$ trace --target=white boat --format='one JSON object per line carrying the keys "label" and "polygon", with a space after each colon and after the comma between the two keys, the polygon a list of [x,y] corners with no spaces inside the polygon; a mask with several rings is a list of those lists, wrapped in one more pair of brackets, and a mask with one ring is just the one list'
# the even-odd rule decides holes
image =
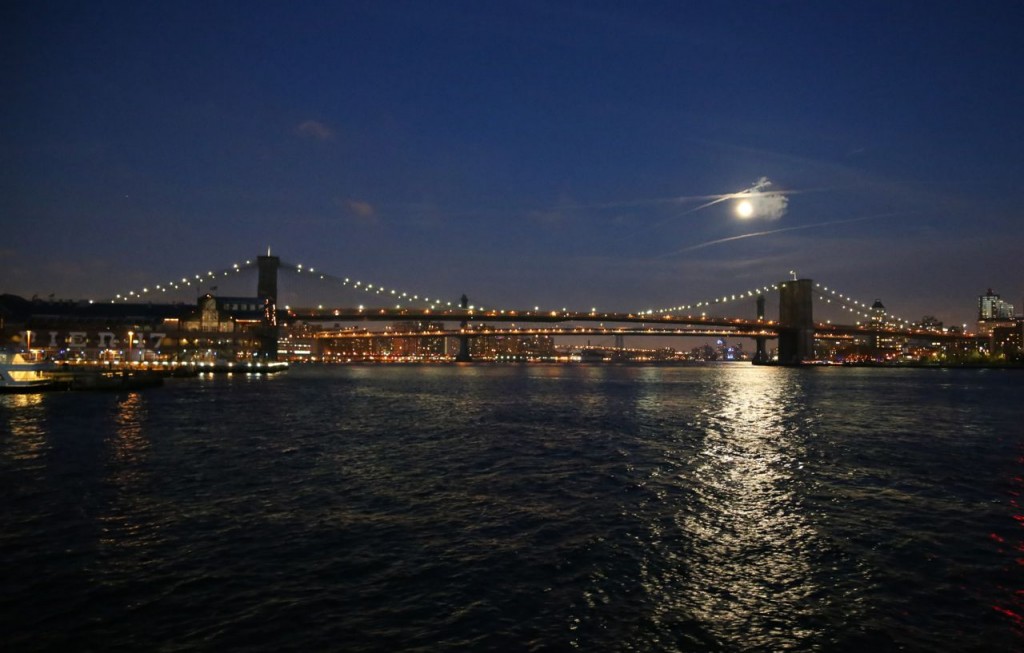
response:
{"label": "white boat", "polygon": [[25,392],[34,392],[52,388],[60,385],[54,377],[56,367],[54,362],[39,358],[28,352],[12,352],[0,350],[0,393]]}

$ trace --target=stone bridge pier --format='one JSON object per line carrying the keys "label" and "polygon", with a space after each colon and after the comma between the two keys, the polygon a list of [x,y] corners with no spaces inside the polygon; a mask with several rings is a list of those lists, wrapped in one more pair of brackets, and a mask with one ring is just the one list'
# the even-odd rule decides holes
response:
{"label": "stone bridge pier", "polygon": [[780,300],[779,313],[778,361],[779,365],[799,365],[814,358],[814,328],[812,304],[813,294],[813,282],[809,279],[786,280],[779,283]]}

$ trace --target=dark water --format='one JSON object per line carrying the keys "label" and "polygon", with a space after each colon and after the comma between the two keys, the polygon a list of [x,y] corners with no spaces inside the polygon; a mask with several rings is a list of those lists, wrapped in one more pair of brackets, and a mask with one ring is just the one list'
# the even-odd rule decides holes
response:
{"label": "dark water", "polygon": [[0,556],[0,650],[507,651],[1010,651],[1024,649],[1024,513],[1019,504],[1024,486],[1024,372],[971,370],[779,369],[738,364],[702,367],[463,366],[296,369],[278,377],[225,377],[172,381],[162,388],[119,394],[66,393],[0,397]]}

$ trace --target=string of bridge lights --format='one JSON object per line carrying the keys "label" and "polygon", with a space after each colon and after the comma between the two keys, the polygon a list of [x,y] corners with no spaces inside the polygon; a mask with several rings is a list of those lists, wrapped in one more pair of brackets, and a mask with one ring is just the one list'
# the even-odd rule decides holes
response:
{"label": "string of bridge lights", "polygon": [[[280,268],[333,284],[374,295],[395,299],[397,308],[402,308],[402,304],[421,303],[433,310],[440,308],[458,308],[453,302],[394,288],[388,288],[382,285],[316,271],[314,267],[281,262]],[[126,292],[109,299],[110,303],[138,301],[153,295],[195,287],[254,268],[255,264],[249,259],[242,263],[234,263],[230,267],[175,279],[165,283]],[[872,320],[880,316],[894,326],[917,327],[916,323],[906,320],[887,311],[878,312],[873,310],[871,305],[816,282],[818,299],[828,304],[837,303],[841,309],[859,317]],[[779,284],[769,284],[756,288],[671,307],[641,310],[638,315],[667,315],[698,311],[706,312],[711,306],[721,306],[737,301],[747,301],[761,294],[779,290]],[[487,310],[482,306],[469,306],[475,310]]]}
{"label": "string of bridge lights", "polygon": [[[279,263],[279,269],[315,278],[329,284],[338,285],[369,294],[396,299],[396,308],[415,303],[420,303],[433,310],[440,308],[459,308],[453,302],[400,289],[317,271],[316,267],[283,262]],[[198,273],[152,286],[120,293],[109,299],[109,303],[119,303],[144,300],[157,294],[178,291],[188,288],[198,288],[225,277],[255,268],[256,264],[251,260],[246,260],[242,263],[234,263],[230,267]],[[674,307],[640,311],[639,315],[668,314],[703,309],[753,297],[761,293],[779,289],[777,284],[772,284],[763,287]],[[488,310],[483,306],[470,305],[472,310]],[[595,307],[591,312],[597,312]]]}
{"label": "string of bridge lights", "polygon": [[[332,283],[358,291],[399,300],[395,308],[402,308],[403,301],[406,305],[416,302],[421,303],[433,310],[440,308],[449,308],[454,306],[453,302],[394,288],[390,289],[382,285],[319,272],[314,267],[281,262],[278,269],[314,277],[328,283]],[[245,260],[243,264],[235,263],[229,267],[217,270],[210,270],[152,286],[120,293],[109,299],[109,303],[119,303],[143,300],[160,293],[172,292],[194,287],[199,288],[212,282],[256,267],[252,260]],[[469,306],[474,309],[485,310],[483,306]]]}
{"label": "string of bridge lights", "polygon": [[[917,324],[884,310],[880,313],[872,309],[872,305],[853,298],[819,283],[814,283],[818,291],[817,299],[831,305],[835,299],[841,309],[868,320],[876,319],[880,316],[885,320],[884,324],[906,328],[917,327]],[[747,290],[697,302],[693,302],[677,306],[654,309],[646,309],[640,312],[641,315],[667,315],[698,310],[705,311],[709,307],[722,305],[737,301],[747,301],[763,293],[779,290],[779,284],[769,284],[752,290]]]}
{"label": "string of bridge lights", "polygon": [[[397,299],[396,308],[402,308],[402,300],[407,304],[415,302],[422,303],[432,309],[453,307],[453,303],[436,297],[432,298],[424,295],[394,288],[389,289],[380,284],[376,284],[316,271],[315,267],[308,267],[301,264],[282,263],[280,267],[299,274],[306,274],[328,283],[337,284],[370,294]],[[484,306],[469,306],[474,309],[485,310]]]}
{"label": "string of bridge lights", "polygon": [[652,315],[657,314],[661,315],[681,313],[687,311],[693,311],[700,310],[704,311],[711,306],[727,304],[736,301],[744,301],[754,298],[763,293],[778,290],[778,284],[770,284],[751,290],[747,290],[697,302],[671,307],[655,309],[646,309],[639,312],[640,315]]}
{"label": "string of bridge lights", "polygon": [[870,320],[881,318],[883,326],[897,326],[905,328],[918,327],[917,323],[902,318],[884,310],[879,312],[872,308],[872,305],[853,298],[819,283],[814,283],[818,291],[818,299],[830,305],[835,298],[841,309],[863,318]]}
{"label": "string of bridge lights", "polygon": [[180,290],[194,285],[198,287],[214,280],[229,276],[254,267],[254,263],[247,259],[243,264],[234,264],[228,268],[196,274],[189,277],[182,277],[179,282],[177,279],[161,284],[155,284],[152,288],[146,287],[136,290],[132,290],[122,294],[116,294],[114,298],[109,299],[109,303],[128,302],[134,300],[144,299],[148,296],[157,294]]}

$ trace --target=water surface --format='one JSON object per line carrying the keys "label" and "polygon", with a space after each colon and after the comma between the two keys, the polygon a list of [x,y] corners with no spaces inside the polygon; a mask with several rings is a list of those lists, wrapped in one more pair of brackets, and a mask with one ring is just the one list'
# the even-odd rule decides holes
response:
{"label": "water surface", "polygon": [[0,642],[6,650],[292,650],[403,651],[496,650],[706,651],[1017,650],[1024,648],[1024,539],[1019,494],[1024,487],[1024,436],[1020,407],[1024,375],[1016,370],[786,369],[726,364],[697,367],[591,366],[410,366],[294,368],[286,374],[170,380],[165,387],[130,393],[61,393],[0,397],[0,550],[4,563]]}

